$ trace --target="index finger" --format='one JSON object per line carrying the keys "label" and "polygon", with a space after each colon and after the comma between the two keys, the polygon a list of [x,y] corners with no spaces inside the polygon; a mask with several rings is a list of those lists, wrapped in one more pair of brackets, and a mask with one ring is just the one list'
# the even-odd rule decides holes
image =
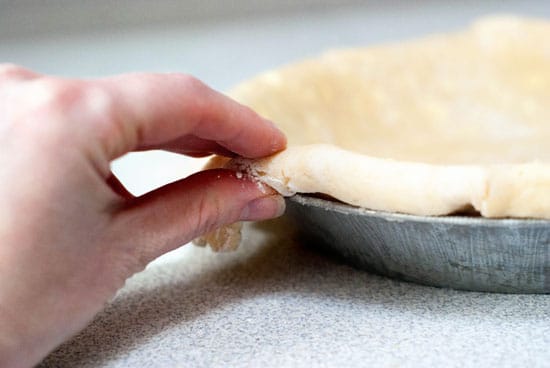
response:
{"label": "index finger", "polygon": [[106,91],[111,101],[111,110],[109,134],[105,136],[108,156],[112,159],[130,151],[146,148],[155,148],[162,149],[163,145],[184,136],[193,135],[201,139],[214,142],[238,155],[253,158],[266,156],[286,148],[286,139],[284,134],[271,123],[247,107],[212,89],[193,77],[181,74],[133,74],[103,79],[95,82]]}

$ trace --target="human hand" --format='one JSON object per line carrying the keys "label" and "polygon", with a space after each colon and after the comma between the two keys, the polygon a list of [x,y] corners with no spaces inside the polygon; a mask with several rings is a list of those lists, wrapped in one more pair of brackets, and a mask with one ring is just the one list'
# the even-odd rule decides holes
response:
{"label": "human hand", "polygon": [[215,228],[240,220],[262,220],[280,215],[285,207],[280,196],[226,170],[214,170],[202,172],[139,197],[133,197],[111,173],[110,162],[125,153],[136,150],[161,149],[197,156],[214,153],[255,158],[272,154],[284,148],[285,139],[281,132],[249,109],[210,89],[192,77],[181,75],[135,74],[95,80],[72,80],[43,76],[12,65],[2,65],[0,69],[0,367],[25,367],[37,363],[52,349],[84,327],[131,275],[141,270],[153,259]]}

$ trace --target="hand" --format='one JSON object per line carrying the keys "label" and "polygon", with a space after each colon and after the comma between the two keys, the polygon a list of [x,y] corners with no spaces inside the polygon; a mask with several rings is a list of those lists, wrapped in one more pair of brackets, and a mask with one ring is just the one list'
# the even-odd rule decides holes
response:
{"label": "hand", "polygon": [[128,152],[136,150],[162,149],[200,157],[214,153],[255,158],[272,154],[285,147],[285,137],[274,126],[247,108],[212,90],[194,78],[178,74],[136,74],[96,80],[70,80],[43,76],[12,65],[2,65],[0,69],[0,366],[25,367],[39,362],[49,351],[84,327],[131,275],[143,269],[148,262],[206,232],[239,220],[262,220],[280,215],[285,207],[282,198],[271,191],[262,191],[254,182],[238,178],[228,170],[214,170],[202,172],[139,197],[133,197],[110,172],[110,161]]}

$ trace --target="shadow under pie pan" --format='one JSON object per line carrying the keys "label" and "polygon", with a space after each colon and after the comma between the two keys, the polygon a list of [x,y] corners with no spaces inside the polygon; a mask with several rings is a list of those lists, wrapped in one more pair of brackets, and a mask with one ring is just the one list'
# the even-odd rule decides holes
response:
{"label": "shadow under pie pan", "polygon": [[295,223],[302,238],[340,256],[352,265],[378,274],[426,285],[464,290],[509,293],[550,293],[550,221],[535,219],[493,219],[469,216],[450,216],[430,217],[374,211],[355,207],[337,202],[305,195],[296,195],[287,199],[287,215]]}

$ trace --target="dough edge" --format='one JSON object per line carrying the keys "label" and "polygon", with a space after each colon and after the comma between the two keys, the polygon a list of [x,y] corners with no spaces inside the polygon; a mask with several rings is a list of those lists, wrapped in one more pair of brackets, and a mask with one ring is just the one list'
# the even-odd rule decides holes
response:
{"label": "dough edge", "polygon": [[352,152],[328,144],[315,144],[291,147],[282,152],[264,159],[254,160],[240,158],[230,161],[226,167],[243,172],[272,187],[284,196],[290,196],[299,193],[319,193],[328,194],[338,200],[351,205],[375,210],[425,216],[439,216],[451,214],[471,206],[483,217],[494,218],[527,218],[550,219],[550,164],[538,163],[482,165],[442,165],[400,161],[372,157]]}

